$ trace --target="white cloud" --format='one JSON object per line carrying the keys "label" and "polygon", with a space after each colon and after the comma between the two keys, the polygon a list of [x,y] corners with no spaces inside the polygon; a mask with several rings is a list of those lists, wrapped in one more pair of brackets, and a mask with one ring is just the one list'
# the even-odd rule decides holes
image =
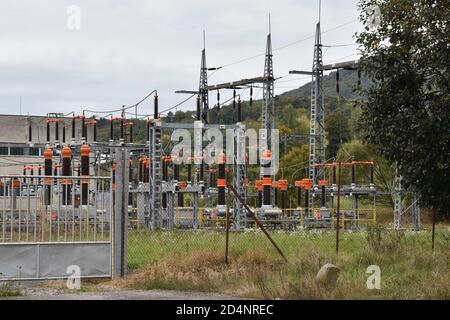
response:
{"label": "white cloud", "polygon": [[[270,11],[272,20],[273,48],[313,35],[318,14],[317,0],[296,1],[292,0],[246,0],[210,1],[202,0],[180,1],[168,0],[162,1],[132,0],[128,1],[84,0],[73,1],[31,0],[16,1],[4,0],[0,3],[0,113],[17,113],[19,96],[22,96],[22,113],[35,113],[80,111],[82,106],[115,107],[136,102],[152,89],[158,89],[162,107],[173,105],[186,97],[174,94],[176,89],[195,89],[198,85],[202,30],[207,29],[207,60],[209,66],[219,66],[264,52]],[[276,76],[285,76],[289,70],[311,66],[313,40],[311,39],[274,53],[274,68]],[[322,29],[326,30],[357,18],[356,0],[337,1],[323,0],[322,9]],[[263,70],[264,56],[223,69],[211,76],[210,83],[229,81],[260,75]],[[360,25],[356,22],[323,35],[324,44],[345,44],[353,42],[352,36]],[[66,8],[73,3],[81,7],[81,31],[71,31],[66,28]],[[356,53],[356,46],[325,49],[325,61],[330,61]],[[279,83],[277,93],[289,90],[307,80]],[[147,103],[142,111],[150,113],[151,103]],[[193,103],[184,105],[183,109],[195,107]],[[223,93],[221,97],[225,100],[230,93]]]}

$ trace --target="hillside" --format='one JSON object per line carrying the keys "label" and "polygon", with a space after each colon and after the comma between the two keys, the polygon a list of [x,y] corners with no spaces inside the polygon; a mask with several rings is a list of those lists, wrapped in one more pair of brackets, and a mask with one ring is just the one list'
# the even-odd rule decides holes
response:
{"label": "hillside", "polygon": [[[357,85],[358,80],[358,76],[357,71],[347,70],[339,70],[340,86],[340,96],[346,99],[355,99],[356,97],[354,89]],[[336,72],[334,71],[324,76],[323,86],[325,94],[325,96],[332,96],[337,97],[336,88]],[[308,83],[298,88],[284,93],[283,92],[282,96],[310,96],[311,92],[311,85],[312,84]],[[368,81],[365,77],[361,77],[361,83],[363,86],[367,85]]]}
{"label": "hillside", "polygon": [[[330,147],[328,151],[329,155],[334,155],[338,148],[332,144],[341,144],[357,137],[355,125],[358,114],[354,112],[353,101],[357,97],[353,90],[357,83],[357,72],[342,70],[340,74],[340,98],[336,92],[336,71],[324,76],[324,96],[326,123],[327,132],[332,131],[337,140],[328,139]],[[284,93],[275,97],[275,118],[276,126],[282,134],[309,134],[310,82],[298,88]],[[261,117],[261,100],[254,100],[252,104],[248,101],[242,101],[242,117],[248,128],[260,129]],[[232,123],[236,121],[236,111],[231,104],[219,107],[215,106],[210,106],[209,123]],[[170,122],[192,122],[194,111],[183,111],[169,112],[164,118]],[[135,120],[134,142],[144,142],[146,138],[145,129],[145,121]],[[99,131],[98,136],[100,141],[107,141],[109,137],[109,128],[108,121],[102,119],[99,123]],[[287,150],[304,141],[297,141],[282,149]],[[116,135],[120,134],[117,127]],[[363,85],[368,81],[362,80]]]}

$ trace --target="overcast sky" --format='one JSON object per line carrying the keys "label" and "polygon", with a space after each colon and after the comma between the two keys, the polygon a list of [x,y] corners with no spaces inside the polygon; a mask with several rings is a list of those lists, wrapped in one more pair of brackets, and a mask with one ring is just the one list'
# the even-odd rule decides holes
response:
{"label": "overcast sky", "polygon": [[[161,110],[172,106],[188,96],[173,93],[180,89],[194,90],[198,88],[200,59],[202,44],[202,29],[206,30],[207,67],[221,66],[264,53],[268,24],[268,14],[271,13],[273,49],[278,48],[302,39],[307,39],[273,53],[275,77],[284,77],[276,82],[276,94],[291,90],[309,80],[301,76],[286,76],[289,70],[311,68],[315,25],[318,19],[318,0],[225,0],[221,1],[203,0],[166,0],[162,1],[144,0],[70,0],[1,0],[0,5],[0,113],[18,114],[21,96],[21,114],[45,114],[49,112],[79,112],[84,108],[106,110],[135,103],[155,88],[159,93]],[[322,34],[323,45],[345,45],[354,43],[353,34],[362,28],[358,21],[357,0],[322,0],[322,32],[346,24],[340,28]],[[210,76],[209,84],[225,82],[262,75],[264,64],[264,55],[226,67]],[[324,63],[357,59],[357,47],[351,46],[324,48]],[[81,28],[73,31],[67,27],[68,14],[66,9],[71,5],[78,5],[81,11]],[[144,114],[151,113],[152,105],[150,101],[143,104],[138,112]],[[178,109],[194,109],[194,99]],[[222,92],[222,100],[226,100],[232,92]],[[243,99],[248,99],[248,91],[243,93]],[[215,103],[215,94],[209,98]]]}

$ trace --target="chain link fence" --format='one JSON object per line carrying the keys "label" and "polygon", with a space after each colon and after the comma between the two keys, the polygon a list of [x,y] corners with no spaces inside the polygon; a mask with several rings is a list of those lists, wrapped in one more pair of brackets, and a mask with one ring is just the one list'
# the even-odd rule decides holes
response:
{"label": "chain link fence", "polygon": [[[210,208],[199,208],[196,214],[193,207],[178,207],[174,209],[174,229],[149,230],[145,222],[148,216],[146,205],[139,203],[132,211],[129,222],[128,245],[128,266],[131,271],[159,261],[178,259],[183,259],[189,256],[196,256],[198,260],[213,254],[226,260],[226,251],[230,260],[250,255],[261,255],[275,262],[283,259],[267,236],[252,218],[248,214],[246,228],[238,230],[234,228],[231,207],[228,237],[227,242],[226,216],[219,216],[215,210]],[[393,230],[391,221],[377,221],[377,209],[361,209],[357,219],[348,215],[346,209],[342,208],[340,212],[339,228],[335,228],[338,224],[336,211],[332,211],[328,218],[322,218],[311,215],[307,215],[300,209],[287,209],[278,217],[266,218],[257,214],[258,218],[270,237],[289,261],[299,259],[311,250],[315,250],[332,260],[336,253],[349,254],[356,251],[360,251],[369,246],[392,246],[396,243],[413,243],[426,250],[431,250],[431,226],[427,221],[420,231],[413,231],[408,228],[398,231]],[[441,248],[450,247],[449,229],[443,224],[436,227],[435,246]],[[168,217],[163,217],[163,224]]]}

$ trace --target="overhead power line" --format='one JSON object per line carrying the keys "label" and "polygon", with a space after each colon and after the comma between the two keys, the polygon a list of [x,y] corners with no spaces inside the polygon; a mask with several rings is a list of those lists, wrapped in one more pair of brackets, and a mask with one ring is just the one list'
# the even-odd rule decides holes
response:
{"label": "overhead power line", "polygon": [[[315,35],[315,34],[305,38],[297,40],[282,46],[273,49],[273,51],[278,51],[295,45],[311,39],[314,39]],[[220,68],[224,68],[251,60],[265,55],[265,53],[261,53],[252,56],[235,61],[221,66]],[[354,19],[352,20],[347,22],[326,30],[321,33],[324,34],[338,29],[351,24],[357,21],[358,21],[358,19]],[[217,71],[219,70],[214,71],[211,75]]]}

